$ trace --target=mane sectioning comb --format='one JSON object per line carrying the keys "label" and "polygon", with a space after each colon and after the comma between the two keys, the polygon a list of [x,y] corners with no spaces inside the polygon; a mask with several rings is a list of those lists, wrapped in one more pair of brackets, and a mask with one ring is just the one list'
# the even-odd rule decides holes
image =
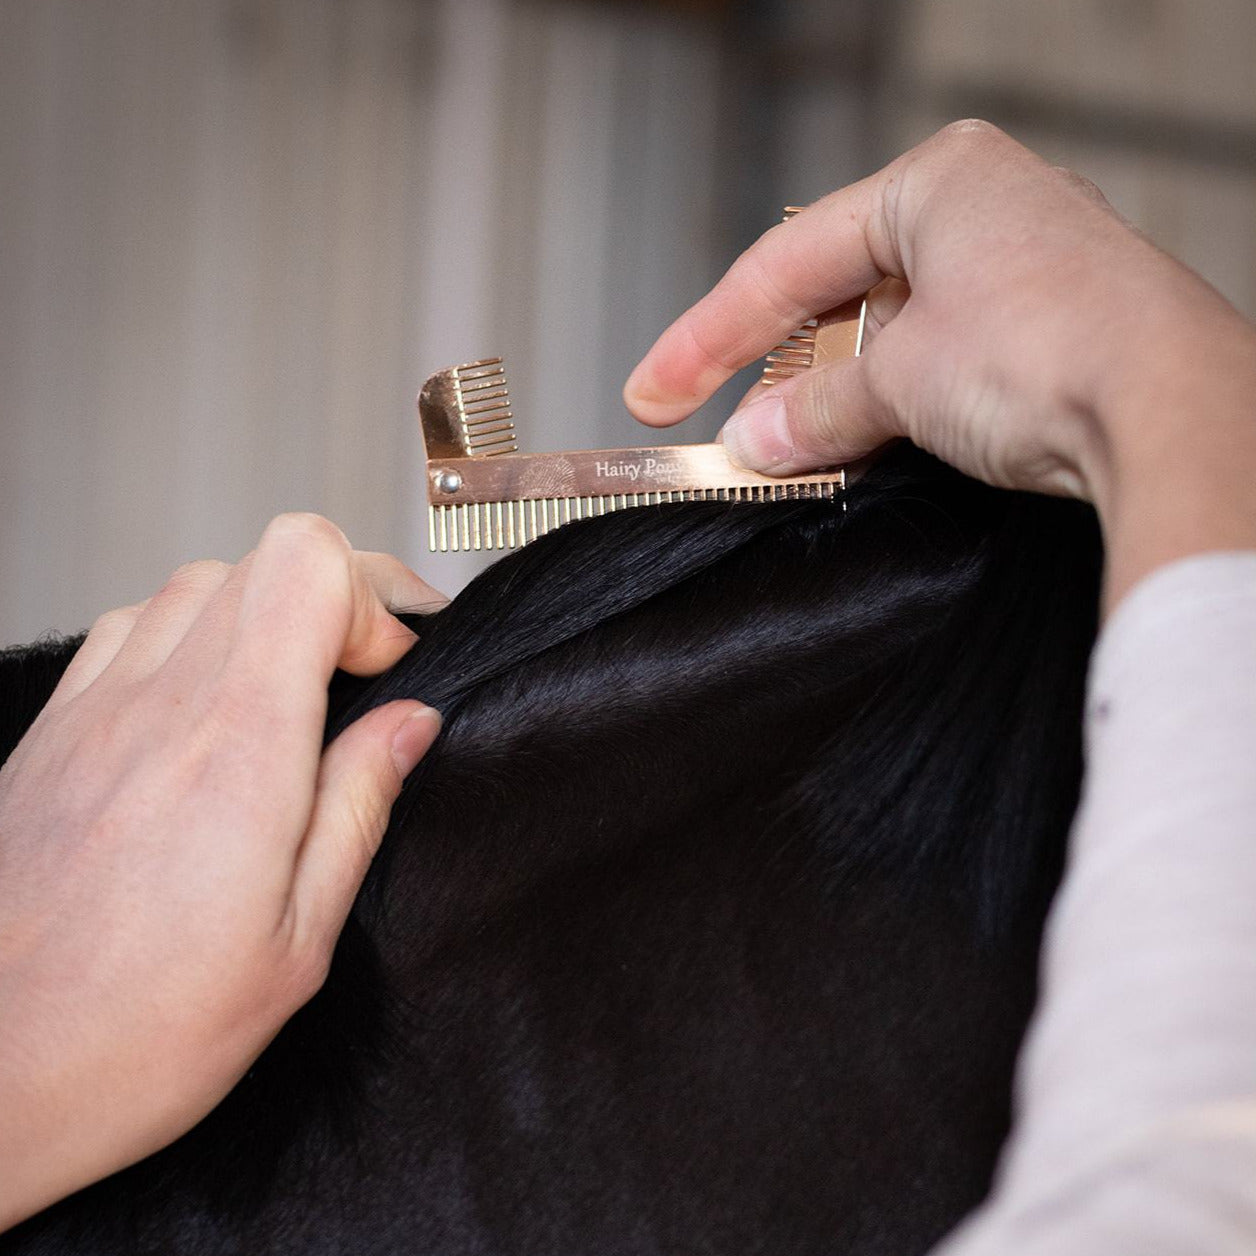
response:
{"label": "mane sectioning comb", "polygon": [[[427,380],[417,402],[425,453],[429,511],[429,548],[434,551],[514,549],[566,523],[629,508],[692,500],[747,502],[836,497],[846,489],[847,471],[841,467],[789,478],[770,477],[734,465],[720,443],[557,452],[519,453],[502,359],[488,358],[439,371]],[[858,300],[806,325],[768,356],[761,383],[770,384],[827,361],[857,355],[862,345],[864,307]]]}
{"label": "mane sectioning comb", "polygon": [[[840,359],[861,356],[866,320],[866,300],[861,298],[846,303],[818,319],[811,319],[768,354],[760,380],[761,384],[772,384],[792,377],[804,370]],[[792,206],[784,209],[783,221],[788,221],[802,210]]]}

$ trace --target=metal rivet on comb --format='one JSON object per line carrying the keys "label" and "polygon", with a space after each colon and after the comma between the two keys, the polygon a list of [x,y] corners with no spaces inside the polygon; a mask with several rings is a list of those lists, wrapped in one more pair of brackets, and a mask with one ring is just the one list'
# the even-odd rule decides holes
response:
{"label": "metal rivet on comb", "polygon": [[456,493],[462,487],[462,478],[458,473],[451,470],[446,470],[438,473],[435,480],[436,487],[440,492],[448,494]]}

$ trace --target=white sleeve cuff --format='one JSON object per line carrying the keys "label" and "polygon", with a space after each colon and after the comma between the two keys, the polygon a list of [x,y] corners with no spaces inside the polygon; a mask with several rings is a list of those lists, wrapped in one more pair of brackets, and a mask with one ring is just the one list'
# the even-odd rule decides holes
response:
{"label": "white sleeve cuff", "polygon": [[[1072,833],[1068,871],[1047,927],[1042,997],[1019,1065],[1018,1115],[992,1200],[946,1249],[953,1256],[1011,1250],[1085,1255],[1139,1250],[1181,1254],[1232,1249],[1236,1223],[1256,1251],[1256,1023],[1256,552],[1196,556],[1156,571],[1126,597],[1103,632],[1092,661],[1086,719],[1087,767],[1083,801]],[[1226,1190],[1226,1206],[1197,1208],[1203,1181]]]}

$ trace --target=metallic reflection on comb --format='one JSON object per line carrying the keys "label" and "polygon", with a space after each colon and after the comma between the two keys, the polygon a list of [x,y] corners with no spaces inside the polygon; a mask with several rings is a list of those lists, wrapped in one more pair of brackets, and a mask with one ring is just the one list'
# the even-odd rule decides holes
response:
{"label": "metallic reflection on comb", "polygon": [[[841,306],[818,319],[811,319],[767,354],[759,383],[764,386],[782,382],[816,366],[840,359],[859,356],[862,351],[866,317],[866,300],[858,298]],[[790,206],[785,208],[782,221],[789,222],[803,207]]]}
{"label": "metallic reflection on comb", "polygon": [[845,472],[838,468],[785,479],[765,476],[731,464],[722,444],[684,445],[552,453],[516,453],[513,432],[479,435],[475,430],[491,407],[501,407],[504,391],[500,360],[493,359],[440,371],[428,380],[419,398],[420,423],[427,459],[430,548],[441,551],[513,549],[568,523],[623,510],[680,501],[736,502],[835,497],[845,488]]}
{"label": "metallic reflection on comb", "polygon": [[777,382],[791,377],[811,368],[815,360],[818,323],[813,319],[806,323],[768,354],[760,382],[766,384]]}
{"label": "metallic reflection on comb", "polygon": [[516,451],[517,447],[506,379],[502,359],[498,357],[475,362],[453,369],[454,394],[467,455],[491,456]]}
{"label": "metallic reflection on comb", "polygon": [[756,502],[834,498],[846,487],[845,471],[840,469],[806,482],[781,481],[766,485],[745,485],[722,489],[702,489],[511,500],[429,505],[429,548],[434,551],[447,552],[514,549],[569,522],[639,507],[691,501]]}
{"label": "metallic reflection on comb", "polygon": [[[566,524],[629,509],[692,501],[731,503],[840,498],[847,485],[847,470],[838,467],[786,479],[761,475],[730,463],[722,443],[526,454],[518,451],[502,359],[488,358],[438,372],[426,381],[418,402],[427,467],[430,548],[441,552],[514,549]],[[862,347],[864,306],[858,300],[806,324],[768,355],[762,382],[773,383],[825,362],[858,355]]]}

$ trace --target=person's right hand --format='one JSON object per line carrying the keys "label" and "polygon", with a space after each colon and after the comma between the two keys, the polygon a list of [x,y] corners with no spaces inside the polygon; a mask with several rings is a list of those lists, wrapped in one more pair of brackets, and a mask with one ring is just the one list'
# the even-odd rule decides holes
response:
{"label": "person's right hand", "polygon": [[758,239],[711,292],[666,331],[628,380],[624,399],[640,420],[659,427],[683,420],[734,372],[765,353],[806,320],[872,288],[864,355],[753,390],[723,431],[731,458],[746,466],[780,476],[860,458],[891,438],[905,436],[968,473],[993,484],[1088,498],[1100,509],[1109,548],[1109,602],[1155,565],[1197,550],[1256,546],[1256,422],[1256,333],[1213,289],[1128,226],[1085,179],[1051,166],[987,123],[963,122],[947,128],[871,177],[822,199]]}

